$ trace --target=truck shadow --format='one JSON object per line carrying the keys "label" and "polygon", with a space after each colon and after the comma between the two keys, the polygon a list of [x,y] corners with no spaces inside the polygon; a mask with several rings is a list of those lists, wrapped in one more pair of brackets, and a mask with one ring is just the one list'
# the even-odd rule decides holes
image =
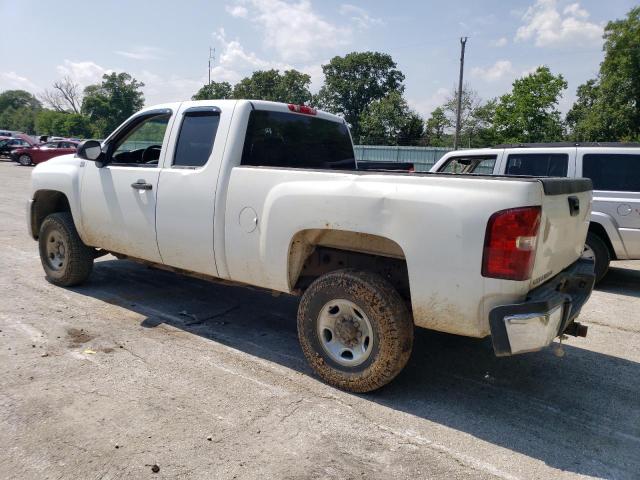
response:
{"label": "truck shadow", "polygon": [[614,266],[617,264],[614,262],[606,275],[596,287],[597,290],[623,295],[636,297],[640,297],[640,271],[632,269]]}
{"label": "truck shadow", "polygon": [[[489,341],[463,338],[417,329],[413,357],[404,371],[392,384],[377,392],[357,397],[415,417],[417,431],[423,419],[464,432],[478,439],[541,461],[556,469],[604,478],[634,478],[640,470],[640,364],[565,344],[563,357],[555,356],[552,350],[509,358],[495,358]],[[312,376],[298,345],[295,320],[298,299],[287,296],[275,297],[265,292],[214,284],[144,267],[128,261],[97,261],[90,283],[73,291],[146,315],[141,325],[152,329],[162,323]],[[574,345],[587,344],[589,338],[572,340]]]}

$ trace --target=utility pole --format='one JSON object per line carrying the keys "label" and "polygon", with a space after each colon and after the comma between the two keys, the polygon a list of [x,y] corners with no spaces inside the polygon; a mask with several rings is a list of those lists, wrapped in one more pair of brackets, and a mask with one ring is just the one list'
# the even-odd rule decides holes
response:
{"label": "utility pole", "polygon": [[208,83],[210,86],[211,82],[211,67],[212,61],[215,61],[215,48],[213,48],[209,47],[208,69]]}
{"label": "utility pole", "polygon": [[467,39],[467,37],[461,37],[460,40],[461,48],[460,65],[459,80],[457,96],[457,100],[456,123],[454,141],[454,150],[458,149],[459,138],[460,134],[461,124],[462,95],[463,83],[464,61],[465,50]]}

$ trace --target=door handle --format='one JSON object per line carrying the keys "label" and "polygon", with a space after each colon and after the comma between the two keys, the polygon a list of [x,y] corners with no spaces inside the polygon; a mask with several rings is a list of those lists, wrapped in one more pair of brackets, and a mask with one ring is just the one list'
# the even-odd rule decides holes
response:
{"label": "door handle", "polygon": [[131,187],[135,189],[142,190],[150,190],[152,189],[152,185],[148,183],[147,183],[143,180],[138,180],[138,181],[131,184]]}

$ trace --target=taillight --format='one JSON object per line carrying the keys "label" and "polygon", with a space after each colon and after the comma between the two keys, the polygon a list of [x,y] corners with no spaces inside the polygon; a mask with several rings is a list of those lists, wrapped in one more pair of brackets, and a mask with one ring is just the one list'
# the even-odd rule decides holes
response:
{"label": "taillight", "polygon": [[315,115],[317,114],[317,110],[311,107],[305,105],[289,104],[288,105],[289,110],[293,112],[298,113],[309,115]]}
{"label": "taillight", "polygon": [[488,222],[485,238],[482,267],[482,276],[487,277],[521,281],[530,279],[534,263],[537,239],[541,216],[541,208],[536,206],[503,210],[492,215]]}

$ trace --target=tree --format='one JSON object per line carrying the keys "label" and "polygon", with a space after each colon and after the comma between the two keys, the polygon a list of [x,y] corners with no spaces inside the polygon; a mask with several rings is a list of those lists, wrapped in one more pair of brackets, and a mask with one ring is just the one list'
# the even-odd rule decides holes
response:
{"label": "tree", "polygon": [[66,76],[62,80],[54,81],[52,89],[43,91],[41,98],[44,102],[56,111],[61,112],[73,112],[79,115],[82,103],[82,93],[79,84],[75,83],[70,77]]}
{"label": "tree", "polygon": [[293,69],[288,70],[281,74],[277,69],[262,71],[256,71],[249,77],[244,78],[233,87],[233,97],[237,99],[248,99],[265,100],[288,103],[302,104],[306,104],[310,103],[312,96],[309,88],[311,79],[309,75],[303,73]]}
{"label": "tree", "polygon": [[634,7],[624,19],[609,22],[605,28],[603,49],[605,53],[597,78],[580,85],[577,92],[578,99],[568,114],[567,119],[571,137],[580,140],[599,141],[640,140],[640,7]]}
{"label": "tree", "polygon": [[85,88],[81,112],[88,116],[94,127],[94,135],[104,137],[112,131],[126,119],[144,106],[144,96],[140,89],[145,85],[124,72],[115,73],[104,74],[101,84],[90,85]]}
{"label": "tree", "polygon": [[577,87],[577,99],[569,111],[566,116],[566,124],[569,131],[569,139],[576,141],[586,141],[598,139],[602,136],[606,128],[602,113],[599,109],[595,108],[599,100],[599,86],[594,78]]}
{"label": "tree", "polygon": [[0,93],[0,114],[9,108],[16,110],[21,108],[25,108],[33,110],[38,110],[42,108],[40,101],[29,92],[22,90],[8,90]]}
{"label": "tree", "polygon": [[362,114],[359,121],[361,130],[360,143],[371,145],[417,145],[422,138],[424,127],[423,121],[418,114],[410,110],[405,100],[399,92],[393,91],[381,99],[372,101]]}
{"label": "tree", "polygon": [[212,82],[209,84],[207,84],[200,88],[197,93],[190,98],[193,100],[222,99],[229,99],[233,98],[233,88],[230,83],[226,82]]}
{"label": "tree", "polygon": [[325,77],[325,83],[318,95],[317,100],[321,107],[331,112],[342,115],[350,125],[354,139],[358,141],[361,133],[360,128],[360,117],[371,102],[382,99],[393,92],[403,93],[404,89],[403,82],[405,78],[390,55],[377,52],[352,52],[343,57],[337,56],[331,59],[329,63],[322,66]]}
{"label": "tree", "polygon": [[563,126],[560,113],[557,106],[563,90],[567,89],[567,84],[562,75],[553,75],[547,66],[538,68],[532,73],[514,81],[511,93],[501,96],[495,109],[494,124],[498,138],[507,143],[556,141],[563,137]]}
{"label": "tree", "polygon": [[35,115],[42,107],[41,103],[30,93],[23,90],[8,90],[0,93],[0,128],[25,132],[30,133],[34,132]]}
{"label": "tree", "polygon": [[452,126],[451,122],[445,113],[443,107],[438,107],[432,111],[430,118],[426,121],[425,136],[424,141],[427,146],[442,147],[452,145],[451,136],[445,133]]}
{"label": "tree", "polygon": [[42,110],[36,115],[35,122],[35,129],[39,134],[56,135],[68,137],[75,137],[84,138],[89,137],[93,134],[93,129],[91,124],[89,118],[81,114],[65,112],[60,112],[52,110]]}

